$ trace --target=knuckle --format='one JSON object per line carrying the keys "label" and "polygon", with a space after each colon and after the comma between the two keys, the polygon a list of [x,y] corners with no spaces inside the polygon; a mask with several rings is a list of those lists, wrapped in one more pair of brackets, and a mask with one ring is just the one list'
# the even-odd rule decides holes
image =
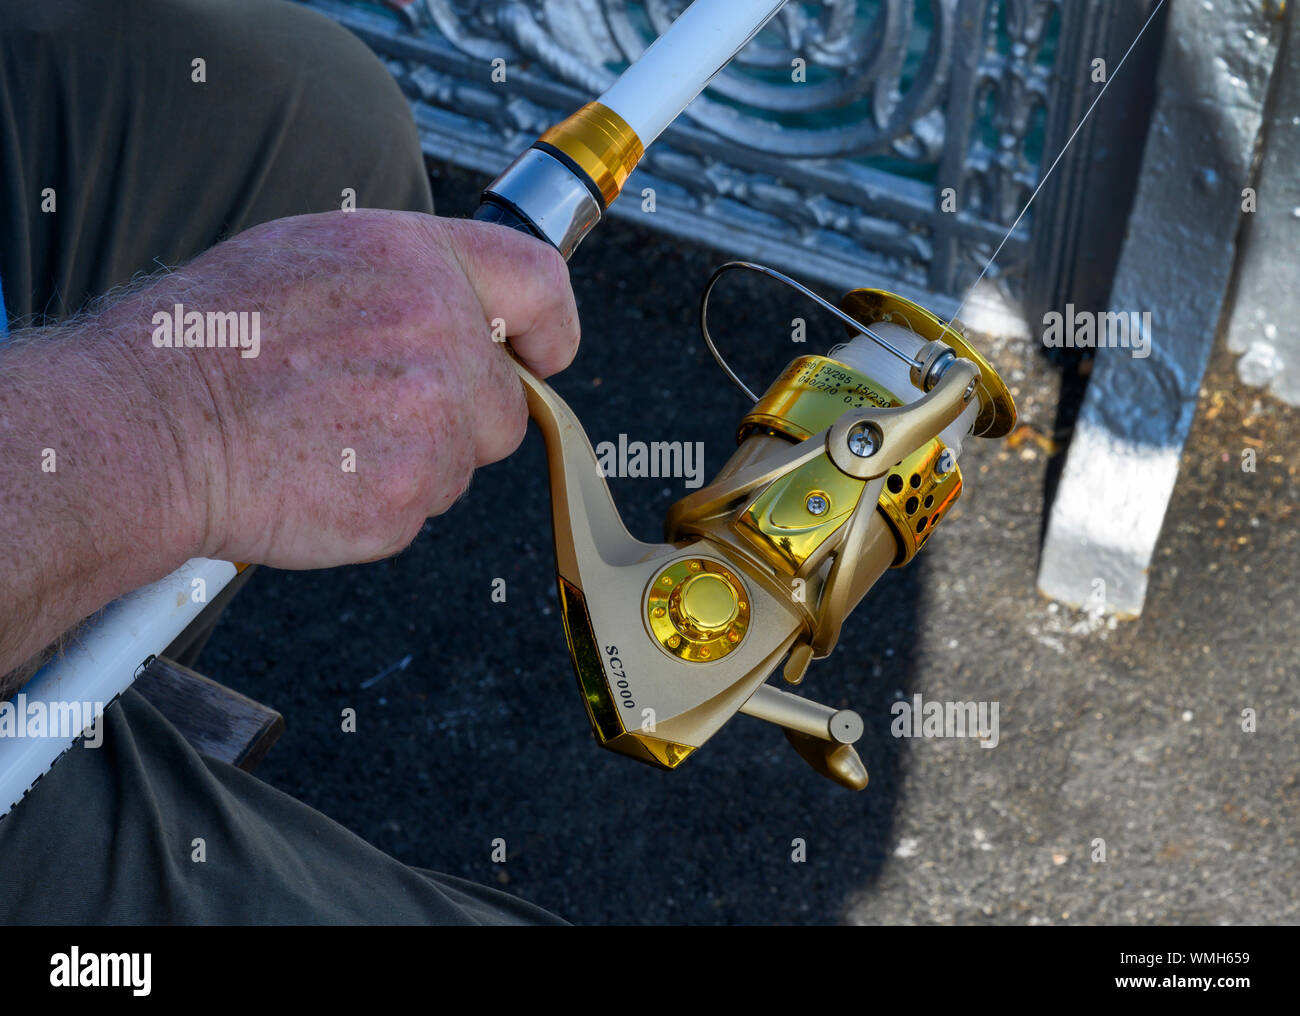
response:
{"label": "knuckle", "polygon": [[422,529],[426,520],[423,513],[417,512],[410,517],[399,531],[399,535],[389,556],[400,552],[410,546],[418,536]]}
{"label": "knuckle", "polygon": [[454,378],[449,376],[447,366],[435,360],[424,360],[418,364],[410,365],[398,380],[398,392],[395,403],[400,413],[405,408],[413,415],[422,414],[427,407],[435,407],[455,399],[456,382]]}
{"label": "knuckle", "polygon": [[540,296],[540,303],[550,309],[562,309],[566,312],[573,308],[575,301],[568,264],[555,248],[539,242],[535,245],[537,252],[536,276],[544,288]]}
{"label": "knuckle", "polygon": [[379,521],[382,525],[385,519],[391,517],[391,513],[404,511],[420,499],[422,483],[417,471],[395,464],[387,469],[376,484],[374,503],[379,510]]}
{"label": "knuckle", "polygon": [[423,517],[416,514],[401,520],[400,526],[395,526],[389,519],[389,536],[377,542],[375,551],[367,560],[379,560],[397,555],[411,545],[419,534],[425,521]]}
{"label": "knuckle", "polygon": [[562,293],[570,290],[571,286],[568,265],[558,250],[547,243],[538,242],[533,245],[537,262],[536,267],[538,276],[544,280],[549,291]]}
{"label": "knuckle", "polygon": [[576,356],[579,349],[581,336],[579,322],[575,307],[570,303],[570,316],[566,323],[564,331],[564,340],[560,368],[562,369],[570,365]]}

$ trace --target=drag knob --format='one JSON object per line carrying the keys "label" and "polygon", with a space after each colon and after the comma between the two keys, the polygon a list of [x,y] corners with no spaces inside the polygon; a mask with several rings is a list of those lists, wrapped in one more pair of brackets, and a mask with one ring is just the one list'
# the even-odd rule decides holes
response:
{"label": "drag knob", "polygon": [[713,662],[727,655],[739,646],[749,626],[751,606],[744,584],[734,571],[717,561],[701,558],[680,559],[661,571],[651,583],[646,603],[650,630],[664,650],[677,658],[693,662]]}
{"label": "drag knob", "polygon": [[670,602],[670,612],[679,630],[693,634],[702,639],[710,639],[725,632],[739,613],[740,596],[738,590],[723,576],[710,572],[702,572],[685,579]]}

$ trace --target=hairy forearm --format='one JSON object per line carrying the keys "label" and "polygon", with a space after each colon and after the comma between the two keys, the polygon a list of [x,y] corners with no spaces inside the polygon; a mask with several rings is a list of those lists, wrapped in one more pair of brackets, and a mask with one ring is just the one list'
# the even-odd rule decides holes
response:
{"label": "hairy forearm", "polygon": [[166,389],[167,381],[148,361],[149,313],[137,294],[129,294],[97,312],[57,326],[16,333],[0,345],[0,558],[0,675],[7,674],[110,600],[166,574],[200,551],[203,541],[196,492],[191,490],[179,446],[192,422],[176,413]]}
{"label": "hairy forearm", "polygon": [[[0,348],[0,675],[16,666],[113,598],[166,575],[192,556],[293,568],[320,568],[390,556],[409,544],[429,516],[444,512],[467,487],[474,468],[512,453],[528,422],[524,390],[496,331],[502,322],[514,353],[542,377],[564,368],[578,347],[577,313],[564,262],[555,249],[511,229],[407,213],[359,210],[275,220],[220,243],[181,268],[109,298],[100,309],[52,329],[20,333]],[[248,314],[250,343],[235,348],[217,324]],[[174,328],[154,331],[158,314]]]}

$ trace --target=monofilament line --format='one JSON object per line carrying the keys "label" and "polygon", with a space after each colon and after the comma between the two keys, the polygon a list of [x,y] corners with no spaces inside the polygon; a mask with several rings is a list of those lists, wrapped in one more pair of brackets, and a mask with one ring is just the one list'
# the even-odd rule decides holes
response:
{"label": "monofilament line", "polygon": [[979,276],[960,302],[956,311],[949,320],[946,327],[950,327],[963,308],[967,298],[983,279],[1033,203],[1103,96],[1111,83],[1118,74],[1148,28],[1165,4],[1165,0],[1160,0],[1112,73],[1109,75],[1102,88],[1089,107],[1047,172],[1042,178],[1003,239],[985,265]]}

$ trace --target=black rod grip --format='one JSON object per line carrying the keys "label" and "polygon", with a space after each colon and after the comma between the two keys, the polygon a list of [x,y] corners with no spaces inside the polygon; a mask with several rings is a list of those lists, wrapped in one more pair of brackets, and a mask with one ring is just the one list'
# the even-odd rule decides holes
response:
{"label": "black rod grip", "polygon": [[531,222],[516,209],[490,196],[485,195],[479,207],[472,216],[475,220],[491,222],[519,231],[527,233],[544,241],[538,230],[534,228]]}

